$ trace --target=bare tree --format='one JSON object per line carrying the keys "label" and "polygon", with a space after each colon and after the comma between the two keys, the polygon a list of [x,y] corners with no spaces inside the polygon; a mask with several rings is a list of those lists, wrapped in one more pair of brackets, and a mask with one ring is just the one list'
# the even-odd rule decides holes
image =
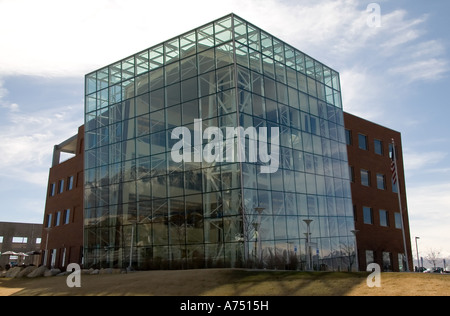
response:
{"label": "bare tree", "polygon": [[437,265],[438,260],[440,260],[439,258],[441,251],[436,249],[430,248],[426,257],[426,261],[427,259],[429,263],[433,264],[433,267],[436,268],[436,263]]}

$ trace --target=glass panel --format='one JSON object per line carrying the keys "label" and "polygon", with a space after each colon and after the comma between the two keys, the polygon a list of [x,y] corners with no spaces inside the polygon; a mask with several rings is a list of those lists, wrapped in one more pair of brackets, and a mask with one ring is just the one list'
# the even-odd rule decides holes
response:
{"label": "glass panel", "polygon": [[[185,102],[189,101],[198,97],[198,93],[197,78],[193,78],[189,79],[181,83],[181,102]],[[198,116],[195,118],[199,118]]]}
{"label": "glass panel", "polygon": [[181,96],[180,85],[181,84],[177,83],[176,84],[166,87],[165,92],[166,90],[166,106],[169,107],[173,105],[178,104],[181,102]]}
{"label": "glass panel", "polygon": [[240,44],[238,43],[236,46],[235,53],[236,51],[236,62],[239,64],[248,68],[249,66],[249,60],[248,47]]}
{"label": "glass panel", "polygon": [[109,84],[111,85],[119,82],[122,80],[121,63],[117,63],[109,67]]}
{"label": "glass panel", "polygon": [[229,43],[216,47],[216,55],[215,53],[216,61],[216,67],[219,68],[226,66],[230,64],[233,64],[233,45],[230,43]]}
{"label": "glass panel", "polygon": [[168,85],[172,84],[176,82],[180,81],[180,75],[179,71],[180,67],[179,66],[179,62],[175,62],[165,67],[165,73],[166,79],[165,84]]}
{"label": "glass panel", "polygon": [[150,49],[150,70],[152,70],[163,66],[164,64],[164,47],[161,45],[154,48]]}
{"label": "glass panel", "polygon": [[205,73],[210,71],[213,70],[215,65],[214,60],[215,60],[214,55],[214,50],[212,49],[198,54],[198,68],[199,74]]}
{"label": "glass panel", "polygon": [[122,79],[125,80],[129,79],[135,76],[135,61],[134,57],[132,57],[127,59],[122,62]]}
{"label": "glass panel", "polygon": [[184,58],[195,54],[196,52],[196,34],[195,32],[191,32],[191,33],[181,36],[180,41],[180,50],[181,58]]}
{"label": "glass panel", "polygon": [[[215,23],[215,36],[216,44],[217,44],[229,41],[232,39],[232,30],[231,32],[232,24],[232,19],[233,18],[229,17]],[[243,22],[236,18],[234,20],[235,26],[235,30],[239,30],[243,28],[242,27]],[[236,33],[237,39],[238,37],[238,33]]]}
{"label": "glass panel", "polygon": [[274,59],[279,62],[282,63],[286,62],[285,61],[284,46],[283,42],[280,41],[274,38],[273,41]]}
{"label": "glass panel", "polygon": [[315,78],[315,73],[314,60],[307,56],[305,56],[305,60],[306,74],[311,77],[314,78]]}
{"label": "glass panel", "polygon": [[166,65],[179,59],[179,53],[180,55],[179,48],[179,42],[178,38],[175,39],[165,43],[164,45],[165,51],[165,63]]}
{"label": "glass panel", "polygon": [[97,84],[96,73],[85,76],[87,77],[86,78],[86,85],[85,90],[86,94],[90,94],[97,91]]}
{"label": "glass panel", "polygon": [[149,53],[150,52],[146,51],[136,55],[136,70],[135,68],[136,75],[140,75],[141,74],[149,71]]}
{"label": "glass panel", "polygon": [[155,90],[160,88],[164,86],[164,70],[165,69],[161,68],[160,69],[150,72],[150,90]]}
{"label": "glass panel", "polygon": [[136,76],[135,85],[135,89],[136,89],[135,93],[136,95],[140,95],[149,91],[149,77],[148,73],[146,73],[137,77]]}
{"label": "glass panel", "polygon": [[191,57],[184,59],[180,62],[181,74],[181,80],[184,80],[193,77],[197,75],[197,60],[196,56],[191,56]]}
{"label": "glass panel", "polygon": [[109,68],[105,68],[103,69],[98,71],[97,74],[97,90],[100,90],[108,87],[109,83]]}
{"label": "glass panel", "polygon": [[262,53],[270,57],[273,57],[273,49],[272,36],[264,32],[261,32],[261,39],[262,49]]}
{"label": "glass panel", "polygon": [[234,67],[227,67],[219,70],[217,70],[217,87],[218,91],[222,91],[227,90],[235,86],[234,79]]}
{"label": "glass panel", "polygon": [[212,24],[209,25],[204,27],[198,30],[197,31],[197,48],[198,52],[200,52],[214,46],[214,28]]}

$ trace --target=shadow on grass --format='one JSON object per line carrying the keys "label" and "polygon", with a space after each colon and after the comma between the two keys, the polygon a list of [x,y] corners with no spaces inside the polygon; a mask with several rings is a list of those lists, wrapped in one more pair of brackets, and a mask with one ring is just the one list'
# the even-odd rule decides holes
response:
{"label": "shadow on grass", "polygon": [[[364,272],[357,273],[337,272],[306,272],[274,271],[235,270],[231,272],[229,284],[224,288],[219,286],[216,290],[219,296],[221,291],[225,291],[226,295],[247,296],[256,296],[260,295],[279,296],[343,296],[353,289],[365,284],[368,274]],[[209,294],[215,295],[215,291]]]}
{"label": "shadow on grass", "polygon": [[155,271],[146,271],[120,275],[81,275],[81,288],[67,288],[66,283],[66,277],[55,277],[31,279],[0,279],[0,295],[13,295],[36,296],[54,295],[61,296],[134,296],[256,296],[342,296],[365,283],[368,273],[313,272],[218,269],[205,270]]}

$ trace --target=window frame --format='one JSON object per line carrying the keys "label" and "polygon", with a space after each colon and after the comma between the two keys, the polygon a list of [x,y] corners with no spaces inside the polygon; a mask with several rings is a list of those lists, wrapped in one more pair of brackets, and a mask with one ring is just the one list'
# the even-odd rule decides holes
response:
{"label": "window frame", "polygon": [[[379,211],[379,218],[380,226],[383,227],[390,227],[389,218],[389,212],[387,210],[381,209]],[[386,222],[384,223],[383,224],[383,219]]]}
{"label": "window frame", "polygon": [[[370,187],[371,185],[371,173],[370,171],[365,169],[361,169],[360,172],[361,181],[361,185],[365,186],[366,187]],[[363,172],[367,173],[367,183],[366,185],[364,181],[363,183],[363,179],[366,177],[363,177]]]}
{"label": "window frame", "polygon": [[[363,222],[364,224],[373,225],[374,221],[373,220],[373,209],[371,207],[363,206]],[[367,222],[367,218],[368,219],[366,211],[369,211],[370,221],[371,222]]]}
{"label": "window frame", "polygon": [[[378,139],[374,139],[374,153],[378,155],[383,156],[384,154],[383,145],[383,141]],[[379,153],[377,149],[379,148]]]}
{"label": "window frame", "polygon": [[[376,174],[377,184],[377,189],[382,190],[386,190],[386,176],[383,174],[378,173]],[[381,179],[379,178],[381,175]],[[381,188],[380,186],[381,183]]]}
{"label": "window frame", "polygon": [[[360,133],[358,133],[358,147],[359,149],[368,151],[369,150],[368,137],[367,135]],[[364,142],[365,147],[362,147],[362,143],[361,140],[363,136]]]}

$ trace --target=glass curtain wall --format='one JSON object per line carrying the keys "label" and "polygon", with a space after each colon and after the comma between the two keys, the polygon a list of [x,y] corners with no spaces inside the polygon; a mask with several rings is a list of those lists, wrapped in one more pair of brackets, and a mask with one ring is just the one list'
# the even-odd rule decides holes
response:
{"label": "glass curtain wall", "polygon": [[[94,72],[86,75],[85,128],[85,187],[84,260],[86,266],[146,269],[172,269],[230,267],[260,267],[288,269],[347,270],[355,267],[354,237],[351,232],[354,228],[340,90],[338,73],[233,14],[218,20]],[[226,127],[279,128],[279,169],[273,173],[261,173],[262,162],[239,161],[235,156],[211,162],[205,160],[197,161],[193,158],[208,145],[208,139],[203,139],[203,145],[193,142],[191,158],[176,163],[170,154],[178,139],[172,139],[171,134],[176,127],[186,127],[192,136],[196,134],[196,119],[201,119],[202,132],[209,127],[218,127],[226,135]]]}

